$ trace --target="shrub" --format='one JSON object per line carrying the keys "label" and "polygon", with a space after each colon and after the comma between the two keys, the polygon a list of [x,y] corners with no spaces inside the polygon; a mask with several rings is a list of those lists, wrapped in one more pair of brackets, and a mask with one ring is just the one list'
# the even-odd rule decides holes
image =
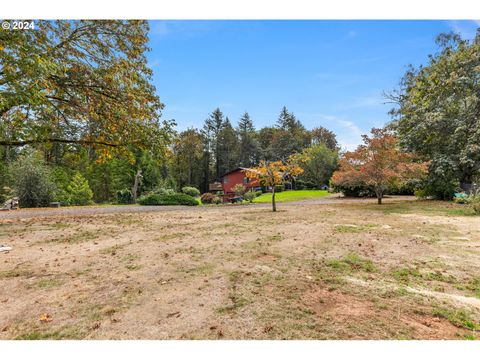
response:
{"label": "shrub", "polygon": [[418,189],[414,191],[415,198],[416,197],[422,199],[424,199],[428,197],[428,195],[426,191],[424,190],[426,189]]}
{"label": "shrub", "polygon": [[476,196],[470,203],[470,205],[472,209],[475,213],[475,214],[480,215],[480,196]]}
{"label": "shrub", "polygon": [[5,186],[1,189],[0,190],[0,206],[4,204],[3,203],[12,198],[15,196],[15,191],[11,188],[7,186]]}
{"label": "shrub", "polygon": [[61,188],[57,188],[54,194],[54,196],[53,200],[60,203],[63,206],[69,206],[70,204],[70,197],[66,189]]}
{"label": "shrub", "polygon": [[193,187],[186,186],[181,189],[182,193],[184,193],[193,197],[196,197],[200,195],[200,191],[197,188]]}
{"label": "shrub", "polygon": [[466,198],[466,202],[475,213],[476,214],[480,214],[480,190],[477,190],[477,191],[470,194]]}
{"label": "shrub", "polygon": [[306,189],[305,182],[301,180],[297,180],[296,182],[295,180],[295,189],[298,190],[302,190]]}
{"label": "shrub", "polygon": [[201,197],[201,202],[204,204],[211,204],[213,203],[213,199],[217,196],[211,193],[203,193]]}
{"label": "shrub", "polygon": [[244,195],[246,191],[246,187],[242,184],[237,184],[233,186],[232,189],[235,194],[235,195],[240,196]]}
{"label": "shrub", "polygon": [[431,197],[435,199],[442,200],[453,200],[454,194],[458,188],[458,182],[454,180],[442,179],[434,179],[428,179],[422,187],[422,191],[423,190],[427,197]]}
{"label": "shrub", "polygon": [[201,202],[204,204],[221,204],[222,202],[222,197],[211,193],[204,193],[201,197]]}
{"label": "shrub", "polygon": [[130,189],[124,188],[126,189],[118,190],[116,194],[117,200],[117,202],[120,204],[131,204],[133,201],[133,197],[132,193]]}
{"label": "shrub", "polygon": [[469,198],[468,194],[461,192],[463,193],[455,193],[454,198],[454,202],[460,204],[467,204],[468,202],[468,198]]}
{"label": "shrub", "polygon": [[300,190],[312,190],[320,188],[318,187],[320,186],[310,181],[307,181],[299,179],[295,181],[295,189]]}
{"label": "shrub", "polygon": [[351,183],[345,182],[341,184],[334,184],[333,188],[335,192],[342,192],[345,196],[350,197],[372,197],[376,196],[374,191],[371,187],[364,185],[360,183]]}
{"label": "shrub", "polygon": [[417,179],[411,179],[403,183],[401,183],[397,185],[391,185],[385,192],[391,195],[415,195],[415,192],[421,188],[421,183],[422,182]]}
{"label": "shrub", "polygon": [[143,195],[137,199],[137,202],[141,205],[158,205],[158,204],[160,201],[161,195],[159,194],[153,193],[149,193],[151,194],[147,194]]}
{"label": "shrub", "polygon": [[153,193],[155,194],[166,195],[172,195],[176,193],[174,189],[171,188],[159,187],[155,189]]}
{"label": "shrub", "polygon": [[11,166],[11,172],[15,191],[19,199],[20,207],[31,207],[48,206],[53,199],[56,187],[51,178],[51,174],[49,169],[45,164],[40,154],[31,153],[19,157]]}
{"label": "shrub", "polygon": [[285,190],[285,186],[283,185],[275,185],[275,191],[276,193],[281,192],[283,192]]}
{"label": "shrub", "polygon": [[140,197],[138,201],[140,205],[184,205],[193,206],[198,205],[198,201],[196,199],[189,195],[181,193],[167,194],[161,194],[156,193]]}
{"label": "shrub", "polygon": [[93,193],[89,186],[88,182],[78,171],[73,177],[70,183],[67,187],[67,191],[69,199],[69,203],[72,205],[86,205],[92,203]]}
{"label": "shrub", "polygon": [[467,204],[473,210],[475,214],[480,214],[480,189],[476,191],[469,194],[463,193],[455,193],[454,202],[456,203],[463,204]]}
{"label": "shrub", "polygon": [[243,197],[244,199],[245,200],[250,202],[251,204],[256,197],[256,193],[253,191],[249,191],[245,193]]}
{"label": "shrub", "polygon": [[256,191],[255,194],[256,197],[258,197],[262,195],[262,191]]}

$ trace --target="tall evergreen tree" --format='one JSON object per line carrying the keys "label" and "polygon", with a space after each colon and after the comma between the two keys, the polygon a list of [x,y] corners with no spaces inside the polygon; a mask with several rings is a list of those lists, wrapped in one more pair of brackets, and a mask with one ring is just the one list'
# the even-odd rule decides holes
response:
{"label": "tall evergreen tree", "polygon": [[230,120],[226,117],[221,130],[219,134],[218,143],[219,151],[217,161],[220,173],[220,176],[226,172],[238,167],[238,142],[237,135],[234,129],[231,124]]}
{"label": "tall evergreen tree", "polygon": [[216,108],[205,121],[204,126],[202,130],[202,134],[204,137],[205,155],[206,157],[205,170],[204,174],[205,176],[204,180],[207,186],[209,181],[211,180],[209,171],[210,163],[213,160],[215,171],[215,180],[219,181],[222,174],[220,167],[220,162],[218,161],[220,152],[219,139],[219,135],[221,131],[224,124],[224,119],[223,114],[219,108]]}
{"label": "tall evergreen tree", "polygon": [[239,139],[238,156],[238,162],[239,166],[246,167],[250,167],[258,164],[260,157],[261,150],[259,141],[258,141],[253,123],[248,113],[246,111],[240,119],[238,124],[237,131]]}
{"label": "tall evergreen tree", "polygon": [[257,132],[257,136],[261,151],[260,160],[270,161],[274,159],[271,147],[275,133],[279,130],[274,127],[263,127]]}
{"label": "tall evergreen tree", "polygon": [[310,136],[301,122],[297,120],[294,114],[289,112],[285,106],[284,106],[281,111],[278,119],[276,128],[278,129],[273,138],[271,145],[271,151],[276,160],[286,161],[291,154],[300,152],[309,145],[310,140]]}

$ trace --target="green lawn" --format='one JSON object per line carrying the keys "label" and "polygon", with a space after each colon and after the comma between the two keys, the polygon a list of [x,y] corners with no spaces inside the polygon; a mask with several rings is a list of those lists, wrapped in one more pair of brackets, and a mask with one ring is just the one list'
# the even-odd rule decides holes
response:
{"label": "green lawn", "polygon": [[[329,194],[327,190],[292,190],[286,191],[276,193],[276,202],[286,202],[303,200],[316,198],[328,195]],[[264,193],[253,201],[255,203],[271,203],[271,193]]]}

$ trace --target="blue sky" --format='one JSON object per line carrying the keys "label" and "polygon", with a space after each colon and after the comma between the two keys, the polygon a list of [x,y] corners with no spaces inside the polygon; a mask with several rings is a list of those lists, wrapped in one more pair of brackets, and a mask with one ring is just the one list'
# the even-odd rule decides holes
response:
{"label": "blue sky", "polygon": [[257,128],[274,124],[283,105],[297,116],[308,129],[318,126],[323,126],[335,132],[342,147],[352,150],[361,140],[360,134],[368,133],[371,128],[381,126],[390,120],[388,110],[392,107],[381,94],[396,87],[408,64],[419,65],[427,62],[427,55],[438,50],[433,39],[438,33],[454,30],[466,38],[473,38],[480,21],[297,21],[291,20],[249,21],[159,21],[151,21],[149,63],[154,72],[154,82],[160,99],[165,105],[162,118],[176,120],[178,131],[191,127],[201,127],[211,111],[218,107],[227,115],[235,126],[243,112],[248,111]]}

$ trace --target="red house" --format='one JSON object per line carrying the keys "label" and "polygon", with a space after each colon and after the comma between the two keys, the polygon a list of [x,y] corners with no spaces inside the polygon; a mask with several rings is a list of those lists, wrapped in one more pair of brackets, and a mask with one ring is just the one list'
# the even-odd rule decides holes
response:
{"label": "red house", "polygon": [[247,178],[245,173],[241,170],[250,170],[247,168],[240,167],[226,173],[222,175],[222,184],[225,200],[235,196],[233,189],[234,186],[238,184],[242,184],[246,187],[247,191],[251,189],[255,189],[260,187],[258,179],[251,179]]}

